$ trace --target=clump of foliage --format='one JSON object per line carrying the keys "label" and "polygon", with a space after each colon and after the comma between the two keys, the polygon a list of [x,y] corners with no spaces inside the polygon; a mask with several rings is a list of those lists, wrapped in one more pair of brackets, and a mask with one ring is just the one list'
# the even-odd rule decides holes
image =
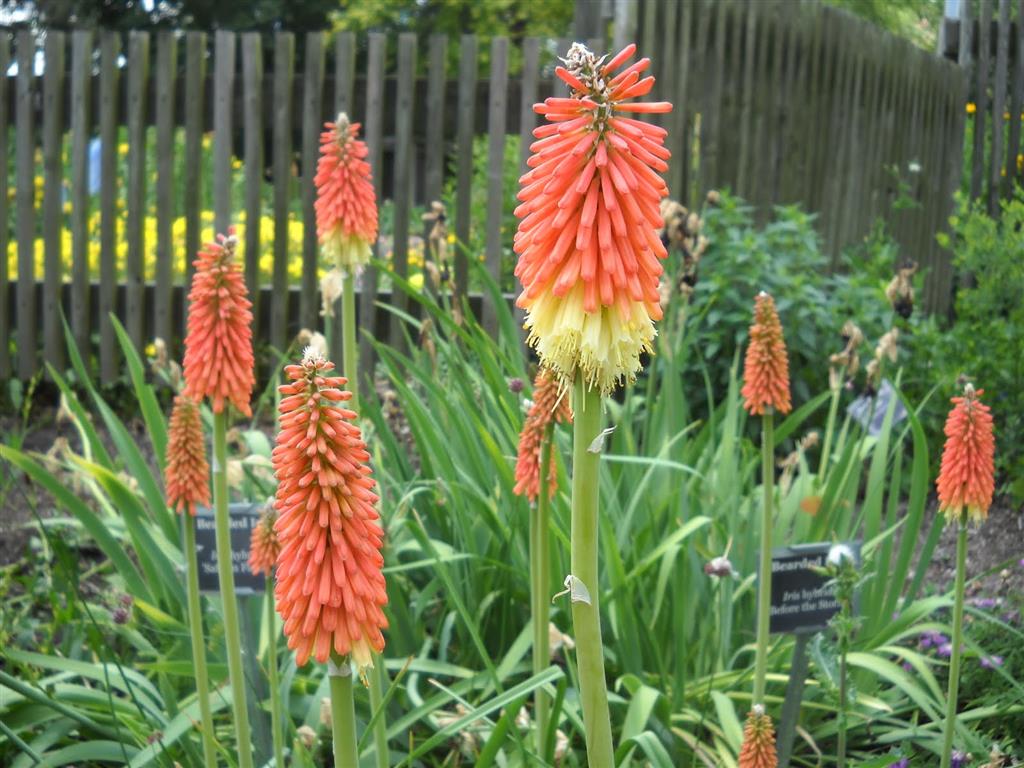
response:
{"label": "clump of foliage", "polygon": [[840,328],[851,319],[861,327],[871,344],[894,322],[883,290],[894,272],[895,249],[882,230],[875,231],[862,245],[844,255],[834,270],[823,248],[813,215],[794,205],[775,208],[772,219],[762,225],[757,222],[754,209],[736,197],[722,193],[719,204],[705,207],[703,233],[710,242],[702,260],[691,303],[697,319],[687,325],[695,350],[702,358],[691,361],[693,368],[687,380],[702,389],[699,369],[705,367],[715,388],[725,386],[733,357],[745,342],[751,301],[763,289],[774,297],[786,331],[794,398],[800,401],[828,387],[828,355],[841,349]]}
{"label": "clump of foliage", "polygon": [[920,374],[933,382],[948,382],[950,391],[959,375],[969,376],[978,387],[984,388],[996,422],[997,468],[1015,497],[1024,497],[1024,361],[1021,354],[1021,341],[1024,337],[1024,264],[1020,261],[1024,248],[1024,200],[1016,198],[1004,202],[999,217],[989,216],[980,204],[963,203],[951,222],[952,233],[941,241],[953,249],[955,266],[962,279],[956,295],[954,322],[946,329],[932,324],[923,329],[915,355],[915,364],[920,362]]}

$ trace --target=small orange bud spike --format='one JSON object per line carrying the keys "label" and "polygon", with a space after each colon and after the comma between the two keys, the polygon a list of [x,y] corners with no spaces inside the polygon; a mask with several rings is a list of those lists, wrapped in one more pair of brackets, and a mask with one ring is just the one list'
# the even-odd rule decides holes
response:
{"label": "small orange bud spike", "polygon": [[764,711],[762,705],[755,705],[748,715],[744,729],[743,741],[738,762],[740,768],[776,768],[778,763],[775,744],[775,736],[771,718]]}
{"label": "small orange bud spike", "polygon": [[763,415],[768,407],[783,414],[791,411],[788,360],[782,328],[772,296],[762,291],[755,299],[754,321],[750,328],[750,338],[745,358],[742,393],[745,408],[750,414]]}
{"label": "small orange bud spike", "polygon": [[221,413],[229,402],[245,416],[251,416],[250,398],[254,384],[254,369],[251,304],[242,272],[234,257],[237,241],[232,227],[227,236],[217,235],[217,242],[205,244],[194,262],[196,268],[189,297],[190,303],[184,361],[185,393],[197,402],[209,396],[214,413]]}
{"label": "small orange bud spike", "polygon": [[953,407],[948,416],[944,430],[946,437],[937,484],[940,511],[946,515],[949,522],[954,522],[966,511],[971,520],[981,523],[987,516],[994,492],[994,444],[993,421],[989,407],[980,401],[983,390],[976,390],[967,383],[963,397],[952,398]]}
{"label": "small orange bud spike", "polygon": [[168,505],[179,513],[185,511],[194,516],[196,505],[210,506],[209,468],[206,457],[204,437],[198,407],[194,401],[182,394],[175,397],[169,425],[165,479],[165,485]]}
{"label": "small orange bud spike", "polygon": [[[534,382],[533,401],[521,432],[515,471],[516,481],[514,492],[519,495],[525,495],[531,502],[536,500],[539,492],[542,459],[541,452],[547,426],[553,422],[566,423],[573,421],[568,393],[563,393],[558,381],[550,371],[542,368],[538,373]],[[551,460],[547,485],[549,497],[553,496],[557,488],[557,468],[555,462]],[[549,444],[549,451],[553,452],[554,446]]]}
{"label": "small orange bud spike", "polygon": [[255,575],[263,574],[270,575],[281,548],[274,526],[278,516],[275,510],[269,509],[262,516],[251,532],[249,566],[251,572]]}

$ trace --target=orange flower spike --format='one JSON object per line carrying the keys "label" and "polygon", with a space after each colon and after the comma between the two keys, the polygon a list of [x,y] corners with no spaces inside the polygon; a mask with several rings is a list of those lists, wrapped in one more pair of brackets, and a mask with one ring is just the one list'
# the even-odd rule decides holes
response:
{"label": "orange flower spike", "polygon": [[189,296],[190,303],[184,361],[185,394],[197,401],[209,396],[213,411],[220,414],[229,403],[246,416],[251,416],[250,398],[254,384],[254,363],[252,341],[252,310],[242,271],[235,259],[237,240],[232,226],[226,236],[218,234],[215,242],[205,244],[194,261],[195,271]]}
{"label": "orange flower spike", "polygon": [[668,112],[673,107],[668,102],[630,103],[626,100],[648,94],[655,78],[640,76],[651,62],[644,58],[616,75],[612,74],[636,52],[632,44],[606,62],[578,43],[573,45],[556,74],[570,89],[569,97],[551,97],[534,107],[548,122],[534,130],[528,172],[522,176],[515,214],[520,220],[513,247],[519,257],[515,272],[524,288],[516,303],[526,310],[530,344],[536,348],[543,366],[566,382],[580,371],[588,384],[606,394],[624,380],[632,381],[640,367],[640,352],[651,352],[655,321],[661,318],[658,287],[666,250],[656,232],[663,226],[658,204],[668,191],[661,174],[671,153],[663,147],[666,131],[622,114],[630,112]]}
{"label": "orange flower spike", "polygon": [[263,514],[251,533],[249,565],[251,572],[255,575],[263,574],[270,575],[281,548],[274,526],[278,516],[274,509],[269,509]]}
{"label": "orange flower spike", "polygon": [[[549,425],[555,422],[568,423],[573,420],[568,394],[562,392],[559,382],[550,372],[542,368],[538,373],[534,383],[533,400],[521,432],[515,471],[516,481],[514,492],[519,495],[525,495],[531,502],[535,501],[539,493],[542,458],[541,453],[544,436]],[[548,493],[551,498],[557,489],[557,466],[553,460],[549,464]],[[554,444],[548,446],[553,458]]]}
{"label": "orange flower spike", "polygon": [[374,505],[378,500],[361,431],[352,421],[357,415],[345,406],[352,393],[341,390],[347,379],[330,375],[335,365],[308,347],[301,363],[284,368],[290,382],[280,387],[280,429],[271,458],[278,482],[275,506],[279,516],[274,526],[281,548],[277,560],[275,597],[278,612],[282,616],[289,647],[296,652],[296,665],[303,666],[312,655],[323,664],[333,652],[343,656],[349,654],[361,670],[371,666],[371,651],[383,651],[386,620],[382,608],[387,602],[381,550],[383,534]]}
{"label": "orange flower spike", "polygon": [[783,336],[783,331],[772,296],[762,291],[755,299],[754,321],[750,328],[750,338],[745,358],[742,394],[746,410],[751,414],[763,415],[768,407],[784,415],[791,410],[791,403],[787,352]]}
{"label": "orange flower spike", "polygon": [[743,742],[739,756],[739,768],[776,768],[778,763],[774,737],[774,731],[771,718],[764,711],[762,705],[755,705],[748,715],[744,730]]}
{"label": "orange flower spike", "polygon": [[946,513],[948,522],[953,523],[966,511],[971,520],[979,523],[987,517],[994,490],[994,450],[993,421],[989,407],[980,401],[983,390],[975,390],[971,384],[966,384],[964,396],[952,398],[954,406],[948,416],[944,430],[946,437],[937,485],[940,512]]}
{"label": "orange flower spike", "polygon": [[357,138],[360,123],[350,123],[346,113],[340,113],[334,123],[326,123],[321,136],[321,152],[314,181],[317,191],[315,206],[318,238],[327,256],[334,259],[338,267],[352,270],[367,263],[378,232],[378,215],[370,165],[367,161],[368,149],[365,143]]}
{"label": "orange flower spike", "polygon": [[206,457],[205,444],[198,406],[186,395],[180,394],[175,398],[169,425],[165,478],[165,486],[168,505],[179,513],[186,511],[194,517],[197,505],[210,506],[209,468]]}

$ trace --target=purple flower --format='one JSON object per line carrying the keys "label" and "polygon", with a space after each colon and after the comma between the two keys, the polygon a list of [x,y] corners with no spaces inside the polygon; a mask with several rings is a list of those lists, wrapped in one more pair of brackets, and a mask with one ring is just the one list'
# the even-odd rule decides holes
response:
{"label": "purple flower", "polygon": [[122,606],[118,606],[112,613],[112,618],[115,624],[122,625],[126,624],[129,619],[129,613],[128,609]]}
{"label": "purple flower", "polygon": [[951,643],[947,641],[938,646],[937,651],[937,655],[944,657],[950,657],[952,648]]}
{"label": "purple flower", "polygon": [[975,598],[970,601],[972,605],[980,608],[989,609],[1001,604],[1001,600],[994,598]]}
{"label": "purple flower", "polygon": [[963,768],[967,765],[971,758],[970,755],[958,750],[954,750],[951,755],[951,768]]}
{"label": "purple flower", "polygon": [[1024,558],[1022,558],[1018,561],[1018,565],[1022,567],[1024,567]]}
{"label": "purple flower", "polygon": [[944,644],[948,643],[948,639],[940,633],[932,631],[923,633],[919,639],[920,648],[926,648],[933,647],[938,648]]}
{"label": "purple flower", "polygon": [[910,764],[908,758],[904,757],[897,761],[889,764],[888,768],[909,768]]}
{"label": "purple flower", "polygon": [[906,661],[904,661],[901,665],[904,670],[908,672],[912,672],[913,670],[913,666],[910,662]]}
{"label": "purple flower", "polygon": [[1004,659],[998,655],[993,655],[991,656],[983,656],[980,660],[980,665],[984,668],[989,669],[1002,666]]}
{"label": "purple flower", "polygon": [[125,593],[120,596],[119,601],[122,606],[126,608],[131,608],[133,604],[133,595]]}
{"label": "purple flower", "polygon": [[524,383],[522,379],[518,378],[511,378],[508,383],[509,390],[513,393],[517,394],[522,392],[524,387]]}

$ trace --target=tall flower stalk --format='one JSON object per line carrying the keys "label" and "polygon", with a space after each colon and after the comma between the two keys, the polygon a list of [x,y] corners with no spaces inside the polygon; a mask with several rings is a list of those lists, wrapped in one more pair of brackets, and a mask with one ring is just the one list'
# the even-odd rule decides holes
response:
{"label": "tall flower stalk", "polygon": [[[342,372],[347,379],[353,408],[359,410],[358,344],[357,340],[355,279],[369,260],[378,231],[378,214],[368,148],[358,137],[360,124],[351,122],[343,111],[333,123],[326,123],[321,136],[321,153],[314,182],[317,189],[315,208],[319,242],[328,260],[333,260],[342,282]],[[385,672],[382,660],[377,660],[370,671],[369,682],[370,703],[375,712],[382,708]],[[377,768],[388,768],[386,719],[381,711],[374,728]]]}
{"label": "tall flower stalk", "polygon": [[750,414],[762,416],[762,478],[763,494],[758,586],[756,647],[753,706],[748,723],[762,723],[754,731],[763,735],[765,719],[770,729],[771,720],[765,711],[765,699],[770,620],[771,575],[774,487],[774,413],[786,414],[791,410],[787,354],[782,329],[773,299],[765,291],[756,296],[753,323],[750,328],[750,338],[745,358],[742,394],[745,408]]}
{"label": "tall flower stalk", "polygon": [[554,72],[570,89],[567,97],[551,97],[533,108],[548,121],[534,130],[528,172],[521,177],[514,249],[519,256],[515,272],[524,287],[517,304],[525,310],[529,344],[536,349],[542,365],[567,388],[573,387],[574,433],[570,590],[588,763],[593,768],[607,768],[614,764],[599,613],[598,498],[599,437],[602,423],[602,398],[624,381],[632,382],[640,368],[640,353],[653,351],[654,321],[661,318],[659,283],[666,251],[658,233],[663,224],[658,204],[669,191],[659,174],[667,170],[666,130],[627,116],[631,113],[666,113],[673,107],[667,102],[632,103],[628,100],[649,94],[655,78],[641,76],[651,62],[644,58],[616,73],[637,50],[631,44],[609,60],[576,43]]}
{"label": "tall flower stalk", "polygon": [[342,390],[346,378],[330,375],[335,365],[308,348],[300,365],[288,365],[284,371],[290,382],[280,387],[280,429],[271,459],[278,482],[275,505],[279,515],[275,528],[282,546],[277,561],[276,601],[290,649],[296,652],[296,665],[303,666],[311,657],[329,665],[336,765],[356,765],[351,664],[363,675],[373,666],[373,654],[384,650],[383,630],[388,625],[382,609],[387,600],[381,550],[383,535],[375,505],[378,500],[361,431],[353,422],[357,414],[346,406],[352,394]]}
{"label": "tall flower stalk", "polygon": [[282,712],[278,667],[278,631],[274,607],[273,586],[273,567],[281,548],[274,527],[277,516],[273,508],[268,508],[251,532],[249,567],[254,575],[265,574],[265,597],[268,632],[267,669],[271,714],[272,739],[275,759],[275,767],[284,768],[284,720]]}
{"label": "tall flower stalk", "polygon": [[231,405],[244,415],[251,416],[250,398],[254,382],[252,339],[252,314],[243,274],[234,259],[237,241],[232,228],[227,235],[218,235],[216,242],[205,244],[194,263],[196,268],[189,297],[190,307],[184,359],[185,395],[197,401],[208,397],[214,414],[213,435],[213,476],[216,543],[219,582],[222,600],[227,655],[240,768],[252,768],[253,760],[241,651],[242,647],[233,574],[228,497],[226,436],[227,426],[227,407]]}
{"label": "tall flower stalk", "polygon": [[370,165],[367,159],[369,151],[365,143],[358,138],[360,123],[351,123],[346,113],[339,113],[335,121],[326,123],[321,136],[321,152],[314,181],[317,191],[315,206],[318,239],[324,254],[340,274],[342,285],[343,370],[357,403],[357,343],[354,281],[360,270],[368,263],[378,231],[378,215]]}
{"label": "tall flower stalk", "polygon": [[199,588],[195,527],[195,511],[197,505],[210,506],[209,471],[199,410],[195,402],[184,395],[178,395],[175,399],[169,426],[165,483],[168,504],[179,513],[187,512],[182,518],[184,533],[184,552],[187,568],[187,605],[193,662],[201,717],[204,765],[208,768],[216,767],[216,751],[203,630],[201,600]]}
{"label": "tall flower stalk", "polygon": [[[535,675],[543,672],[550,664],[549,619],[550,591],[550,550],[548,533],[550,524],[550,500],[557,488],[557,466],[554,460],[553,429],[556,422],[569,422],[573,419],[566,392],[562,392],[556,377],[542,368],[535,378],[532,402],[520,436],[515,474],[517,481],[513,492],[527,497],[532,504],[530,519],[531,609],[533,633],[533,668]],[[543,754],[551,702],[545,692],[538,689],[534,695],[537,750]]]}
{"label": "tall flower stalk", "polygon": [[952,398],[954,406],[948,416],[944,431],[946,438],[937,485],[940,512],[946,515],[947,523],[957,525],[957,547],[953,618],[946,715],[943,732],[943,747],[941,755],[941,768],[950,768],[956,723],[962,645],[968,520],[981,523],[987,516],[994,491],[994,449],[993,420],[988,406],[979,401],[984,390],[976,390],[969,382],[965,387],[963,396]]}

